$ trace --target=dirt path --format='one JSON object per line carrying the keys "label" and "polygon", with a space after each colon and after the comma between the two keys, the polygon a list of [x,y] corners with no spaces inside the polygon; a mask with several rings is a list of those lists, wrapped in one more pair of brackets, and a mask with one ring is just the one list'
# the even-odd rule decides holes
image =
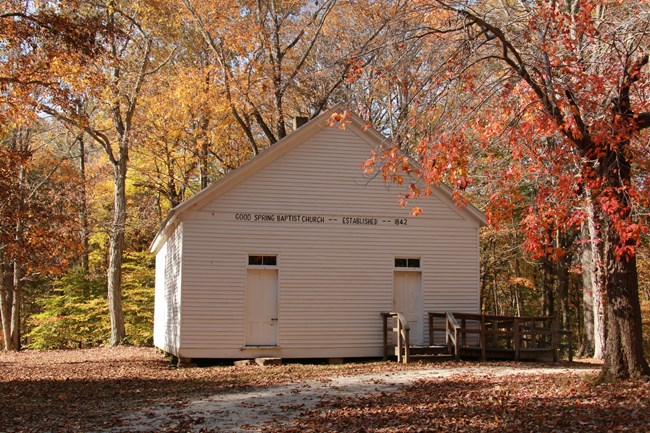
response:
{"label": "dirt path", "polygon": [[435,366],[419,370],[398,371],[375,374],[366,374],[334,377],[326,379],[314,380],[240,392],[228,392],[186,402],[151,408],[147,410],[129,413],[123,419],[124,425],[112,432],[189,431],[250,432],[261,432],[267,423],[276,422],[286,423],[308,410],[316,408],[323,401],[346,397],[358,397],[381,393],[389,393],[420,380],[441,380],[453,376],[498,377],[513,375],[537,375],[541,374],[566,375],[596,373],[597,367],[550,367],[546,368],[537,366],[495,366],[482,366],[436,369]]}

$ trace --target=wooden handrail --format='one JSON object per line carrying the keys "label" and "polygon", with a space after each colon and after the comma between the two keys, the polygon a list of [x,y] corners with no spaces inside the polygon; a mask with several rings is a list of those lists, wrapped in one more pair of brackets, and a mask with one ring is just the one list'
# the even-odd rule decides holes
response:
{"label": "wooden handrail", "polygon": [[[552,357],[554,361],[558,361],[560,354],[566,353],[571,362],[573,351],[573,337],[570,331],[559,329],[559,320],[554,317],[539,317],[533,316],[525,317],[486,315],[448,312],[444,313],[429,312],[429,345],[435,345],[435,332],[442,332],[445,336],[445,342],[451,355],[458,359],[463,352],[475,353],[478,348],[481,359],[485,360],[489,356],[496,356],[496,352],[513,354],[515,360],[524,359],[538,359],[537,357]],[[382,312],[384,337],[384,359],[388,358],[390,351],[397,355],[398,362],[407,363],[410,359],[410,329],[405,316],[398,312]],[[396,348],[388,348],[388,332],[396,332]],[[395,327],[388,329],[388,318],[395,318]],[[473,337],[467,339],[468,334]]]}
{"label": "wooden handrail", "polygon": [[410,354],[410,328],[406,318],[401,312],[382,312],[381,314],[383,319],[384,333],[384,359],[387,359],[388,349],[387,335],[388,329],[388,318],[396,318],[396,328],[393,328],[397,337],[397,361],[401,363],[408,363]]}
{"label": "wooden handrail", "polygon": [[[488,314],[468,313],[463,313],[453,312],[454,316],[458,319],[464,319],[475,320],[479,321],[482,317],[487,321],[497,320],[498,321],[512,321],[515,316],[492,315]],[[540,321],[551,321],[553,317],[549,316],[518,316],[521,322]],[[437,313],[433,312],[431,313],[435,317],[443,317],[445,313]]]}
{"label": "wooden handrail", "polygon": [[[559,359],[560,352],[566,353],[568,358],[572,361],[573,343],[573,337],[570,331],[559,329],[559,321],[556,317],[548,316],[522,316],[524,317],[449,312],[445,313],[429,312],[429,338],[433,343],[434,331],[444,331],[447,345],[451,354],[458,356],[465,349],[472,349],[468,344],[467,335],[478,335],[478,346],[481,359],[485,360],[492,351],[513,351],[515,361],[523,356],[530,357],[525,352],[536,352],[547,351],[555,362]],[[435,323],[434,319],[444,319],[444,327],[440,326],[442,322]],[[470,345],[477,341],[472,338]]]}
{"label": "wooden handrail", "polygon": [[[460,348],[458,336],[460,327],[456,319],[452,313],[448,312],[446,314],[446,340],[449,351],[454,354],[455,359],[459,360],[460,356]],[[452,342],[453,344],[453,353],[452,350]]]}

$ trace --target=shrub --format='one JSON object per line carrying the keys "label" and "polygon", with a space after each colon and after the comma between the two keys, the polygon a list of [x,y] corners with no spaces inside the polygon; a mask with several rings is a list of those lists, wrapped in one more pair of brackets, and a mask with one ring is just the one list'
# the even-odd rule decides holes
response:
{"label": "shrub", "polygon": [[[56,349],[99,346],[107,343],[110,339],[110,322],[106,297],[106,276],[92,276],[80,269],[74,269],[54,283],[52,293],[40,301],[41,312],[31,316],[29,321],[30,329],[26,336],[29,342],[27,347],[35,349]],[[154,277],[154,259],[150,253],[127,253],[124,258],[123,275],[123,304],[127,337],[125,343],[136,345],[148,345],[152,344],[153,327]]]}

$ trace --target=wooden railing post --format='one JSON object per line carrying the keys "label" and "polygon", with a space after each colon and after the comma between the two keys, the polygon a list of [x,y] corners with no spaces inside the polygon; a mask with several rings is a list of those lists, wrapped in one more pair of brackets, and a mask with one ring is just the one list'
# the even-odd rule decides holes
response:
{"label": "wooden railing post", "polygon": [[557,317],[553,317],[551,321],[552,330],[551,339],[551,347],[553,358],[553,362],[558,362],[558,356],[559,334],[558,332],[559,328],[559,321]]}
{"label": "wooden railing post", "polygon": [[402,348],[401,327],[401,321],[399,317],[396,317],[397,333],[397,359],[398,363],[402,363]]}
{"label": "wooden railing post", "polygon": [[464,319],[461,319],[461,336],[462,340],[461,345],[462,347],[466,347],[467,346],[466,339],[466,319],[462,318]]}
{"label": "wooden railing post", "polygon": [[445,314],[445,342],[447,345],[447,351],[450,355],[453,353],[451,349],[452,345],[454,342],[449,329],[451,325],[450,321],[449,320],[449,312],[448,312],[446,313]]}
{"label": "wooden railing post", "polygon": [[430,312],[428,315],[429,325],[429,345],[432,346],[434,345],[434,331],[433,327],[434,323],[433,316]]}
{"label": "wooden railing post", "polygon": [[[460,327],[455,317],[450,311],[445,314],[446,339],[449,353],[454,355],[455,359],[460,359],[460,348],[459,331]],[[452,349],[452,342],[453,344],[453,352]]]}
{"label": "wooden railing post", "polygon": [[384,352],[384,360],[388,359],[390,349],[388,339],[389,324],[388,323],[389,319],[394,318],[395,322],[395,326],[390,329],[396,333],[395,351],[397,356],[397,361],[400,363],[408,363],[410,356],[410,328],[404,315],[398,312],[391,312],[389,313],[381,312],[382,318]]}
{"label": "wooden railing post", "polygon": [[521,339],[520,326],[520,321],[519,317],[515,317],[513,321],[513,335],[514,357],[515,362],[520,360]]}
{"label": "wooden railing post", "polygon": [[452,344],[450,332],[449,313],[445,313],[445,343],[448,351],[451,355],[452,351]]}
{"label": "wooden railing post", "polygon": [[404,346],[405,350],[404,363],[407,364],[409,363],[410,347],[410,339],[409,337],[410,329],[407,325],[404,329]]}

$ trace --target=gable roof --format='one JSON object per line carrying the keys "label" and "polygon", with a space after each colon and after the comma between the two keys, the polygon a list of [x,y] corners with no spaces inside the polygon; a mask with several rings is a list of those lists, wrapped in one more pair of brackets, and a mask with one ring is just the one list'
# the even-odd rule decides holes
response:
{"label": "gable roof", "polygon": [[[230,173],[214,182],[209,186],[170,210],[151,244],[150,250],[156,253],[165,242],[171,231],[187,212],[201,207],[206,204],[277,159],[324,128],[329,126],[331,116],[335,113],[340,113],[345,110],[341,105],[337,105],[312,119],[299,128],[246,162]],[[373,128],[368,126],[359,116],[351,114],[346,119],[346,127],[352,126],[352,130],[372,146],[387,146],[387,139]],[[486,217],[480,210],[470,204],[463,208],[457,208],[454,203],[454,207],[477,222],[481,226],[487,225]],[[452,201],[452,189],[442,183],[435,189]]]}

